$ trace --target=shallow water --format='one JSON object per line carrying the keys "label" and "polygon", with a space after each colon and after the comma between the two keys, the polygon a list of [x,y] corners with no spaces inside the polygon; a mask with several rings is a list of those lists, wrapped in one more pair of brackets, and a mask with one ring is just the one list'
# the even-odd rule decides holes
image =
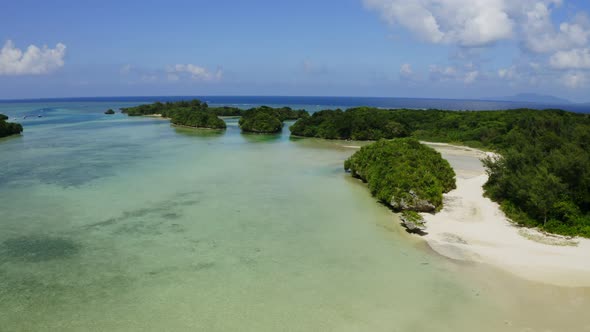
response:
{"label": "shallow water", "polygon": [[23,122],[26,135],[0,140],[0,330],[13,331],[195,331],[590,331],[590,290],[552,287],[524,281],[485,266],[456,263],[432,253],[423,242],[405,233],[389,210],[375,202],[363,184],[350,178],[342,170],[342,161],[354,152],[340,143],[309,139],[289,139],[287,127],[281,135],[241,135],[235,119],[229,119],[226,132],[172,128],[166,120],[102,115],[105,109],[125,106],[117,103],[62,103],[0,105],[0,112],[15,117],[31,116]]}

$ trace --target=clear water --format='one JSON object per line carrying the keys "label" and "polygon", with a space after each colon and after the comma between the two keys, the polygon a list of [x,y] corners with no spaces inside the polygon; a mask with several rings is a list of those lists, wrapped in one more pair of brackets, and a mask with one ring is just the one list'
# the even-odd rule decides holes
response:
{"label": "clear water", "polygon": [[102,115],[103,111],[137,102],[103,102],[18,103],[0,105],[0,112],[20,119],[26,129],[23,136],[0,140],[0,331],[442,331],[590,331],[590,290],[546,286],[524,281],[482,265],[460,264],[435,255],[422,241],[404,233],[393,213],[375,202],[363,184],[350,178],[342,170],[342,161],[354,152],[341,143],[309,139],[289,139],[287,127],[281,136],[241,135],[235,119],[229,119],[227,132],[173,128],[166,120]]}

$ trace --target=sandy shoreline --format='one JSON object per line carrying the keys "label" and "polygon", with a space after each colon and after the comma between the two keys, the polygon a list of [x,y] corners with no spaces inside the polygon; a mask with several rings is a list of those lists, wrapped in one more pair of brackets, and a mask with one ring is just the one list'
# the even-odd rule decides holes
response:
{"label": "sandy shoreline", "polygon": [[560,237],[546,236],[534,230],[520,228],[509,222],[497,204],[483,196],[483,185],[488,179],[479,159],[491,153],[475,149],[436,143],[425,143],[440,152],[451,164],[457,175],[457,188],[444,196],[444,209],[435,215],[423,214],[427,224],[427,235],[423,237],[433,249],[440,254],[453,259],[491,264],[529,280],[561,286],[578,287],[590,287],[590,239],[577,239],[570,240]]}

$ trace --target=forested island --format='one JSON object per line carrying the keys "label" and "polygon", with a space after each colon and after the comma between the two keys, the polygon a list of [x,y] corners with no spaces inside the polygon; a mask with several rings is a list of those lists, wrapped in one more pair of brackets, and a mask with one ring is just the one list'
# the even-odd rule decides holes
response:
{"label": "forested island", "polygon": [[226,129],[226,123],[216,115],[205,110],[182,109],[177,111],[172,114],[171,121],[174,125],[193,127],[199,128],[220,129]]}
{"label": "forested island", "polygon": [[288,120],[296,120],[309,117],[309,113],[304,110],[294,110],[288,107],[274,108],[263,106],[244,110],[239,108],[226,106],[220,107],[211,107],[197,99],[189,101],[168,102],[164,103],[158,102],[131,107],[121,109],[122,113],[132,116],[151,116],[155,115],[170,118],[172,123],[176,125],[201,128],[220,129],[226,128],[226,123],[218,117],[241,117],[239,124],[243,132],[262,133],[273,133],[280,132],[283,126],[283,121]]}
{"label": "forested island", "polygon": [[203,103],[196,99],[189,101],[170,102],[164,103],[158,102],[136,106],[137,107],[122,108],[122,113],[132,116],[158,115],[166,118],[170,118],[172,124],[182,126],[198,128],[221,129],[225,129],[226,125],[224,121],[218,117],[219,114],[208,107],[207,103]]}
{"label": "forested island", "polygon": [[303,119],[309,117],[309,113],[304,110],[294,110],[288,107],[276,108],[265,106],[255,108],[249,109],[242,112],[239,124],[243,132],[258,133],[277,133],[281,131],[283,127],[283,121],[288,120],[292,120]]}
{"label": "forested island", "polygon": [[22,124],[7,122],[8,118],[9,120],[8,116],[4,115],[5,114],[0,114],[0,138],[5,137],[22,133],[23,129]]}
{"label": "forested island", "polygon": [[484,161],[489,177],[485,190],[488,196],[501,204],[502,209],[513,221],[525,226],[536,227],[559,234],[590,237],[590,116],[557,110],[533,110],[525,109],[498,111],[453,111],[431,110],[388,110],[362,107],[346,110],[327,110],[315,113],[311,117],[300,120],[291,127],[292,135],[338,139],[375,140],[383,138],[408,137],[437,142],[458,143],[473,147],[490,149],[499,152],[501,157]]}
{"label": "forested island", "polygon": [[372,195],[380,201],[398,211],[435,212],[442,208],[442,194],[446,193],[455,188],[455,174],[449,163],[443,158],[440,153],[412,138],[401,138],[392,140],[380,140],[375,143],[363,147],[344,163],[344,168],[354,176],[361,179],[367,183]]}

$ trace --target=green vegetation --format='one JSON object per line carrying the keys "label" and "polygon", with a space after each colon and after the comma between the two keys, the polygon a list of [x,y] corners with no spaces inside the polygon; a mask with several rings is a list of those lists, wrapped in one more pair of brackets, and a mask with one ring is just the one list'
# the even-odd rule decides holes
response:
{"label": "green vegetation", "polygon": [[240,128],[245,132],[262,133],[276,133],[281,131],[283,124],[279,112],[275,109],[267,107],[248,109],[247,111],[243,112],[242,117],[239,121]]}
{"label": "green vegetation", "polygon": [[[163,117],[170,118],[172,123],[176,125],[199,128],[222,129],[226,129],[226,123],[217,117],[222,114],[225,108],[218,108],[210,109],[207,104],[195,99],[191,101],[168,102],[164,103],[158,102],[151,104],[140,105],[135,107],[123,108],[122,112],[131,116],[154,115],[160,115]],[[227,112],[232,112],[236,109],[231,108],[227,108]]]}
{"label": "green vegetation", "polygon": [[15,123],[5,122],[9,119],[7,115],[0,114],[0,138],[3,137],[14,135],[22,133],[23,129],[22,125]]}
{"label": "green vegetation", "polygon": [[455,173],[447,161],[443,159],[437,151],[420,143],[411,137],[391,140],[381,140],[363,147],[344,163],[345,170],[350,171],[353,176],[367,182],[372,195],[382,202],[397,210],[407,210],[423,212],[430,212],[438,210],[442,207],[442,194],[455,188]]}
{"label": "green vegetation", "polygon": [[111,115],[115,114],[114,110],[110,109],[108,109],[108,110],[104,112],[104,114]]}
{"label": "green vegetation", "polygon": [[186,126],[219,129],[226,128],[225,122],[217,117],[220,116],[241,116],[240,122],[240,126],[244,132],[265,133],[273,133],[280,132],[284,120],[294,120],[309,117],[309,114],[304,110],[294,110],[288,107],[278,108],[273,108],[265,106],[244,110],[234,107],[209,107],[206,103],[202,103],[199,99],[188,101],[168,102],[164,103],[158,102],[126,108],[122,108],[122,112],[131,116],[160,115],[163,117],[170,118],[173,124]]}
{"label": "green vegetation", "polygon": [[408,229],[408,231],[417,233],[423,231],[426,227],[425,222],[422,216],[418,212],[406,210],[402,212],[400,219],[401,219],[403,225]]}
{"label": "green vegetation", "polygon": [[309,114],[304,110],[293,110],[289,107],[277,108],[273,108],[266,106],[260,106],[262,107],[253,108],[242,112],[242,117],[239,122],[240,127],[244,132],[261,133],[277,133],[281,131],[283,126],[283,121],[300,119],[309,117]]}
{"label": "green vegetation", "polygon": [[243,110],[239,108],[233,107],[224,106],[222,107],[210,107],[209,106],[208,111],[218,116],[225,116],[227,117],[232,116],[234,117],[243,115],[242,114]]}
{"label": "green vegetation", "polygon": [[309,137],[314,137],[330,139],[376,140],[383,139],[389,139],[399,137],[404,137],[408,135],[406,127],[399,122],[391,111],[371,108],[354,108],[346,111],[339,110],[323,110],[296,122],[290,129],[293,135]]}
{"label": "green vegetation", "polygon": [[208,108],[208,104],[204,103],[196,99],[189,101],[167,102],[165,103],[157,102],[150,104],[146,104],[133,107],[125,108],[121,108],[122,112],[130,116],[160,115],[164,117],[171,118],[173,113],[179,110],[203,110]]}
{"label": "green vegetation", "polygon": [[501,203],[502,208],[512,220],[524,226],[539,227],[547,231],[564,235],[579,235],[590,238],[590,116],[557,111],[546,111],[542,112],[525,112],[520,119],[511,123],[511,128],[506,134],[496,138],[494,146],[501,152],[502,157],[498,159],[488,158],[483,161],[489,175],[489,179],[484,188],[491,198]]}
{"label": "green vegetation", "polygon": [[201,110],[189,110],[184,109],[176,111],[172,115],[171,122],[176,125],[186,126],[199,128],[222,129],[226,128],[225,122],[214,114]]}
{"label": "green vegetation", "polygon": [[[590,237],[590,115],[572,113],[559,110],[533,110],[525,109],[497,111],[387,110],[368,108],[356,108],[345,111],[329,110],[319,112],[306,119],[300,120],[291,127],[292,133],[296,135],[329,138],[368,140],[381,138],[385,135],[394,136],[410,136],[421,140],[456,143],[498,151],[502,157],[498,159],[488,159],[483,161],[490,178],[485,186],[486,194],[501,204],[502,208],[511,219],[521,225],[540,228],[553,233]],[[401,125],[401,130],[392,132],[385,129],[389,123]]]}

